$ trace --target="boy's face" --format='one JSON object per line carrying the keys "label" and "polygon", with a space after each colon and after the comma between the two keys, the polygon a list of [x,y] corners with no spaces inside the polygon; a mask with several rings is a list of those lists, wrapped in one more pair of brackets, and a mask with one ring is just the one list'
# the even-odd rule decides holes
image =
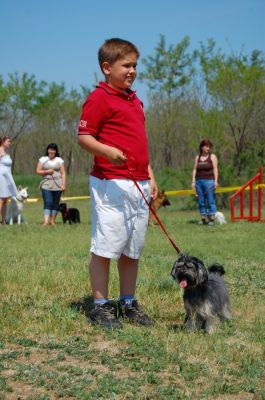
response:
{"label": "boy's face", "polygon": [[102,63],[102,68],[108,85],[117,90],[121,90],[123,91],[131,87],[135,79],[137,74],[136,70],[137,62],[137,55],[134,53],[129,53],[129,54],[111,64],[107,62]]}

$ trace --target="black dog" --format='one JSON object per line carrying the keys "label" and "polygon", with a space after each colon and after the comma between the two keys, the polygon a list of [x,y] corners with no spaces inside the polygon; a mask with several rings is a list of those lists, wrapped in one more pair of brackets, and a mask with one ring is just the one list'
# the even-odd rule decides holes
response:
{"label": "black dog", "polygon": [[231,315],[230,302],[227,288],[222,277],[225,273],[223,266],[219,264],[214,264],[207,270],[201,260],[195,257],[191,257],[187,255],[181,255],[174,264],[170,275],[178,282],[180,287],[184,289],[184,293],[183,297],[186,314],[184,326],[188,330],[193,330],[204,329],[206,332],[211,333],[219,319],[224,320],[231,320]]}
{"label": "black dog", "polygon": [[80,223],[80,213],[78,209],[76,208],[67,208],[67,204],[65,203],[60,203],[59,205],[58,212],[59,210],[62,214],[63,223],[65,224],[68,220],[69,224],[76,223]]}

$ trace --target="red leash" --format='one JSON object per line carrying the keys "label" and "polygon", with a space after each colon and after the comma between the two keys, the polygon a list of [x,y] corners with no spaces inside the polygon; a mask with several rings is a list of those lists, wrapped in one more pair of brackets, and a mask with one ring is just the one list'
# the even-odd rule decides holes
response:
{"label": "red leash", "polygon": [[181,254],[181,252],[173,240],[169,235],[162,223],[157,215],[155,211],[151,206],[147,200],[144,194],[133,175],[131,168],[130,169],[127,163],[127,167],[132,180],[137,188],[141,194],[147,205],[149,209],[152,213],[163,231],[174,248],[177,252],[177,253]]}

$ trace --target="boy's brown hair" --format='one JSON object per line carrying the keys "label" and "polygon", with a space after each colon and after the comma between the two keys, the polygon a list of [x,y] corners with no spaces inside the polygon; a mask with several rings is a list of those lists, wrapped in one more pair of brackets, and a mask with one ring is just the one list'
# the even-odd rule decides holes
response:
{"label": "boy's brown hair", "polygon": [[132,43],[126,40],[118,38],[110,38],[112,39],[107,39],[99,49],[98,54],[98,59],[101,70],[102,70],[102,64],[105,62],[109,62],[107,63],[112,64],[116,61],[131,53],[135,53],[139,59],[140,53],[136,46]]}

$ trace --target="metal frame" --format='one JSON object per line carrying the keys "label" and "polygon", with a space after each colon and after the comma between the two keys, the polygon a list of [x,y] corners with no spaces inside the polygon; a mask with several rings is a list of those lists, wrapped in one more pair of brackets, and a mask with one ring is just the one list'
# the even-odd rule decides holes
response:
{"label": "metal frame", "polygon": [[[252,178],[235,193],[230,197],[231,222],[235,222],[237,220],[261,221],[262,217],[262,182],[263,172],[261,167],[260,167],[257,174]],[[245,191],[249,191],[249,213],[247,216],[246,213],[244,201],[244,197]],[[257,215],[254,215],[254,190],[257,189],[258,193]],[[235,205],[234,200],[239,197],[240,205],[239,216],[235,216]]]}

